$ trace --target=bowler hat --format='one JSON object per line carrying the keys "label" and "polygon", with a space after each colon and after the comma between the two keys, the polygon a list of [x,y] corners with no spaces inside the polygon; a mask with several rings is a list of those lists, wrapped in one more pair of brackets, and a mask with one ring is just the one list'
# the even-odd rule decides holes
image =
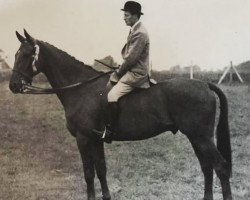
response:
{"label": "bowler hat", "polygon": [[125,11],[127,11],[131,13],[132,14],[138,14],[143,15],[143,13],[141,11],[141,6],[138,2],[132,1],[127,1],[125,4],[123,9],[120,10]]}

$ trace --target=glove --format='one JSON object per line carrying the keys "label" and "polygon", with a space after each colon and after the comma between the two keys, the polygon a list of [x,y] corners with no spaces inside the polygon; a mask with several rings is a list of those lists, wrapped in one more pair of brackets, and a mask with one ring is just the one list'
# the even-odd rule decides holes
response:
{"label": "glove", "polygon": [[113,87],[116,83],[113,83],[110,81],[109,80],[106,86],[106,91],[109,92]]}
{"label": "glove", "polygon": [[117,83],[119,81],[120,77],[117,71],[115,70],[110,76],[109,82],[110,81],[112,83]]}

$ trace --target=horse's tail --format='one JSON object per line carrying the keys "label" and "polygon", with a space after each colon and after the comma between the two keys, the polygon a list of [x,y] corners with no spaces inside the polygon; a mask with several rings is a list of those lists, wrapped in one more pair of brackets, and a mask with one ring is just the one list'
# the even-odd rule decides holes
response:
{"label": "horse's tail", "polygon": [[217,147],[219,151],[223,157],[227,162],[229,166],[230,173],[232,176],[232,154],[231,149],[230,134],[228,120],[228,104],[227,99],[225,95],[221,89],[215,85],[211,83],[208,83],[210,89],[215,92],[218,96],[220,101],[220,115],[218,124],[217,129]]}

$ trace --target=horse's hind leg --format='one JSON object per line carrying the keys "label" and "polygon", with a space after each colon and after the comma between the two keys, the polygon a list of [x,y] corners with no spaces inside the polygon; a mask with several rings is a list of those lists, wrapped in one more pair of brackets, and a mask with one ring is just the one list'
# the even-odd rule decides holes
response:
{"label": "horse's hind leg", "polygon": [[191,141],[190,141],[197,156],[201,166],[202,171],[204,175],[204,184],[205,182],[204,191],[204,200],[213,200],[213,167],[212,165],[207,158],[203,156],[202,153],[197,145]]}
{"label": "horse's hind leg", "polygon": [[91,141],[86,137],[78,133],[76,138],[79,151],[80,152],[83,164],[84,174],[85,180],[87,184],[87,199],[90,200],[94,200],[96,199],[95,196],[94,179],[95,175],[94,167],[93,150],[93,145]]}
{"label": "horse's hind leg", "polygon": [[105,156],[104,149],[104,143],[99,141],[95,143],[94,154],[94,160],[96,172],[99,180],[101,184],[103,199],[104,200],[111,200],[111,198],[109,190],[107,183],[106,174],[107,169],[106,168]]}
{"label": "horse's hind leg", "polygon": [[213,142],[210,142],[209,144],[210,148],[211,158],[213,161],[213,167],[217,175],[220,180],[222,189],[223,197],[224,200],[231,200],[233,199],[232,196],[230,184],[230,181],[229,181],[231,173],[230,172],[230,168],[229,170],[228,164],[225,160],[221,155]]}
{"label": "horse's hind leg", "polygon": [[213,166],[213,168],[216,172],[217,175],[221,182],[223,196],[223,200],[232,200],[232,196],[231,191],[229,179],[230,177],[230,171],[228,168],[227,162],[225,160],[221,155],[217,149],[212,138],[206,138],[202,137],[204,138],[189,139],[194,146],[196,147],[206,162]]}

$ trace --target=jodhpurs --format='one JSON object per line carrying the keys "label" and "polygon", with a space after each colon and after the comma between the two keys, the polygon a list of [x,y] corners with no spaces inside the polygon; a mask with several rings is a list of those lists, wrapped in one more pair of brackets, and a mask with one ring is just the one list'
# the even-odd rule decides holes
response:
{"label": "jodhpurs", "polygon": [[127,94],[133,90],[134,88],[134,87],[124,83],[121,83],[120,81],[109,91],[108,96],[108,102],[117,102],[119,98]]}

